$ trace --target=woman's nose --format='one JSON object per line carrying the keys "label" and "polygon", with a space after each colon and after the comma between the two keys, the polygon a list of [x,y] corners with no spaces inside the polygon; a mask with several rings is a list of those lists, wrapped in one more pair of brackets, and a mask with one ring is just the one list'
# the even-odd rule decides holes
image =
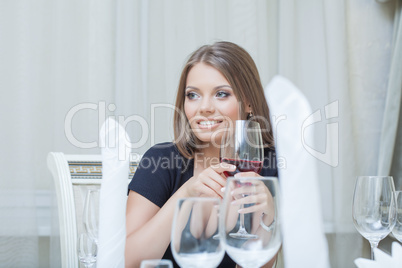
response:
{"label": "woman's nose", "polygon": [[202,113],[214,113],[215,111],[215,107],[213,101],[208,98],[204,98],[201,104],[200,111]]}

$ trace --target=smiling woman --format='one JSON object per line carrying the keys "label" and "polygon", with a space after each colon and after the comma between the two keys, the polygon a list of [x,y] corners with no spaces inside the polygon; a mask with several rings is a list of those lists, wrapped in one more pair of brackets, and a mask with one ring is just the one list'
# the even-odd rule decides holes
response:
{"label": "smiling woman", "polygon": [[[137,267],[143,259],[171,259],[176,267],[170,248],[170,233],[175,205],[180,198],[201,197],[223,198],[223,189],[226,185],[225,172],[233,172],[237,167],[219,161],[219,152],[222,133],[228,128],[235,125],[236,120],[245,119],[251,115],[253,120],[258,121],[264,131],[263,140],[265,148],[263,169],[259,173],[249,172],[242,174],[249,176],[277,176],[277,172],[271,127],[269,120],[269,112],[256,66],[250,55],[238,45],[228,42],[219,42],[199,48],[191,55],[182,73],[179,84],[176,102],[176,112],[174,120],[175,138],[174,143],[163,143],[155,145],[145,153],[129,186],[126,217],[127,238],[126,243],[126,266]],[[219,267],[235,267],[235,263],[226,255]],[[271,267],[275,258],[265,265]],[[160,165],[157,163],[165,163],[170,160],[169,165]]]}

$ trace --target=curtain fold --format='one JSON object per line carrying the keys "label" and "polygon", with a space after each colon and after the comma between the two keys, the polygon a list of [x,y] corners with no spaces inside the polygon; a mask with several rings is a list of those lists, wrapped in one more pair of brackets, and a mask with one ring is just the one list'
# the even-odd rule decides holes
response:
{"label": "curtain fold", "polygon": [[[401,171],[402,165],[400,165],[401,151],[400,147],[401,145],[400,136],[402,127],[400,117],[402,86],[402,19],[401,12],[402,6],[400,0],[396,0],[392,49],[392,55],[389,74],[387,90],[387,94],[381,134],[379,158],[378,171],[378,175],[393,175],[397,190],[402,186],[402,182]],[[391,166],[393,169],[391,173]]]}

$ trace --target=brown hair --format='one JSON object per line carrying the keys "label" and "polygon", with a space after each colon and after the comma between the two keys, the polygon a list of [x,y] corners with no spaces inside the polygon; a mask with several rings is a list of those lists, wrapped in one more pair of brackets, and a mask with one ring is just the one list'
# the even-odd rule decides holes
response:
{"label": "brown hair", "polygon": [[[254,116],[253,120],[259,122],[262,130],[262,137],[264,142],[264,146],[274,148],[272,129],[270,123],[270,114],[257,68],[253,60],[246,50],[235,44],[230,42],[217,42],[211,45],[205,45],[196,50],[189,58],[182,71],[179,83],[176,100],[176,111],[174,115],[174,134],[176,144],[181,154],[188,158],[193,158],[197,145],[203,144],[194,134],[184,113],[185,91],[187,77],[192,67],[201,62],[214,68],[220,72],[226,78],[233,90],[236,97],[240,102],[240,111],[246,111],[244,105],[250,104]],[[247,119],[247,113],[243,112],[240,119]]]}

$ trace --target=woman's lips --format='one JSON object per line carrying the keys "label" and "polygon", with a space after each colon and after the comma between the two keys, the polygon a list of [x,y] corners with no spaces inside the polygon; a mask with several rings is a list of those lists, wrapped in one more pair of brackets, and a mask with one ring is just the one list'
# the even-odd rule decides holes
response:
{"label": "woman's lips", "polygon": [[200,129],[211,129],[217,126],[221,123],[223,122],[220,120],[201,120],[197,122],[198,125]]}

